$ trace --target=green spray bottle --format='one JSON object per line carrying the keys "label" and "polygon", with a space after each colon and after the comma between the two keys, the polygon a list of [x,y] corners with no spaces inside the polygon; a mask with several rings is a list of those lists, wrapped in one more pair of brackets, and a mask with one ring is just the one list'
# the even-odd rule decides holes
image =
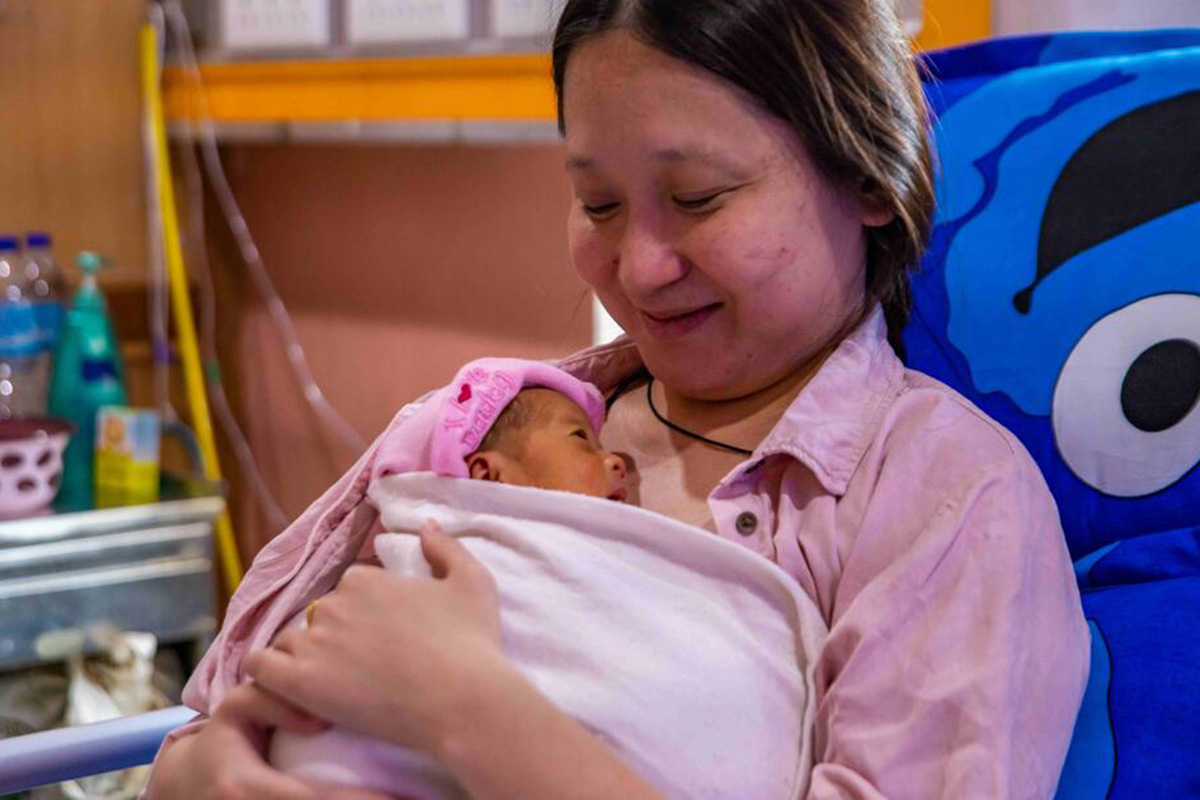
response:
{"label": "green spray bottle", "polygon": [[70,420],[76,427],[63,458],[62,484],[55,506],[60,510],[75,510],[93,507],[93,469],[97,411],[104,406],[128,404],[123,367],[114,330],[103,293],[98,288],[96,274],[103,262],[97,254],[84,252],[79,254],[77,263],[83,274],[83,281],[66,316],[56,354],[49,395],[49,412],[54,416]]}

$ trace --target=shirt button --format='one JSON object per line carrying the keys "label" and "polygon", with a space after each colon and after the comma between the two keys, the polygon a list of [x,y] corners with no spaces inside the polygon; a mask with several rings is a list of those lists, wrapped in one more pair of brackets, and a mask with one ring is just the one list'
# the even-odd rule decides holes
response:
{"label": "shirt button", "polygon": [[743,537],[747,537],[753,535],[757,529],[758,523],[757,517],[754,513],[746,511],[738,515],[735,523],[737,532]]}

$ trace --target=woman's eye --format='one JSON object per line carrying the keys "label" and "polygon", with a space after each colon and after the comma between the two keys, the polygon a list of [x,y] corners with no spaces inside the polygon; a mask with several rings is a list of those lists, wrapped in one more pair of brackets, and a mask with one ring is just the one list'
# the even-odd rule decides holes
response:
{"label": "woman's eye", "polygon": [[723,191],[697,198],[675,198],[675,201],[678,206],[686,210],[704,210],[726,192]]}
{"label": "woman's eye", "polygon": [[578,429],[573,431],[571,435],[578,438],[582,439],[586,441],[588,440],[587,432],[582,429]]}
{"label": "woman's eye", "polygon": [[591,205],[584,203],[582,208],[588,216],[595,218],[602,218],[611,215],[618,207],[619,203],[612,203],[597,205]]}

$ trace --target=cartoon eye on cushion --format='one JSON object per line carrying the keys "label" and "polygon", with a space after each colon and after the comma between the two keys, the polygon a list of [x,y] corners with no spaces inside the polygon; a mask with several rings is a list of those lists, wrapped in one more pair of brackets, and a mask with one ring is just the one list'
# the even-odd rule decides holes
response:
{"label": "cartoon eye on cushion", "polygon": [[[1174,293],[1139,300],[1100,319],[1081,338],[1065,362],[1054,391],[1052,420],[1060,455],[1080,479],[1103,493],[1120,497],[1146,496],[1174,484],[1200,461],[1200,296]],[[1043,214],[1038,244],[1036,281],[1013,296],[1016,311],[1029,315],[1037,287],[1061,269],[1086,268],[1072,263],[1079,254],[1097,249],[1092,258],[1112,258],[1105,245],[1111,242],[1129,252],[1128,269],[1139,269],[1138,256],[1150,255],[1147,247],[1126,247],[1138,243],[1138,229],[1173,214],[1192,220],[1195,215],[1180,211],[1200,202],[1200,92],[1195,90],[1135,109],[1102,127],[1074,153],[1057,178]]]}
{"label": "cartoon eye on cushion", "polygon": [[1064,365],[1054,393],[1052,418],[1055,436],[1062,457],[1080,479],[1103,493],[1127,498],[1148,495],[1171,486],[1200,462],[1200,323],[1200,295],[1166,294],[1140,300],[1099,320],[1077,344]]}

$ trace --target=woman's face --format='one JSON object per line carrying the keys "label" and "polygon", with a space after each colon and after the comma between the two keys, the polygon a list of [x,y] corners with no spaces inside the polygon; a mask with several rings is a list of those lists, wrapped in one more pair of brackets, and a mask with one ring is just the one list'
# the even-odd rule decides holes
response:
{"label": "woman's face", "polygon": [[701,400],[741,398],[789,377],[818,355],[861,307],[865,283],[865,224],[884,224],[891,216],[868,210],[857,191],[825,180],[796,136],[785,124],[758,108],[748,96],[716,76],[656,51],[618,30],[585,42],[571,57],[565,76],[565,116],[568,168],[576,196],[568,225],[572,262],[612,316],[631,335],[651,373],[673,391]]}

